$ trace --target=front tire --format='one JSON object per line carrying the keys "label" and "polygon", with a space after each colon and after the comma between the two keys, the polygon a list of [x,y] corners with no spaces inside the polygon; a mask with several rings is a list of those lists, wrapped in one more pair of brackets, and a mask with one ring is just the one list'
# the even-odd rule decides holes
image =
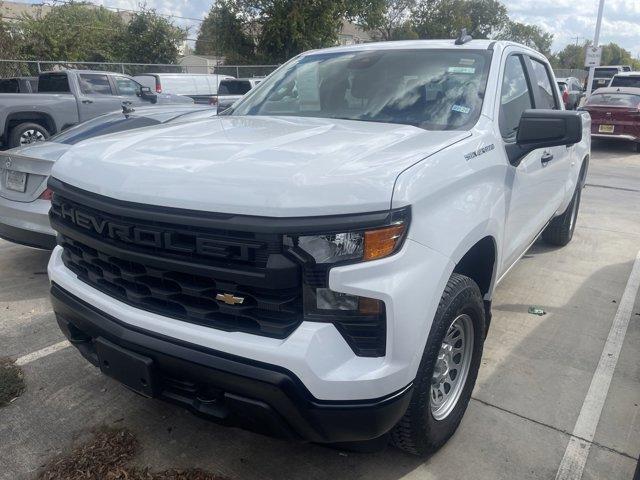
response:
{"label": "front tire", "polygon": [[468,277],[454,273],[449,280],[439,304],[418,371],[410,404],[404,416],[391,432],[391,439],[395,446],[407,452],[417,455],[423,455],[433,452],[442,446],[455,432],[469,403],[480,365],[485,335],[485,315],[482,295],[476,283]]}
{"label": "front tire", "polygon": [[9,138],[9,147],[12,148],[42,141],[45,141],[49,138],[50,134],[46,128],[39,124],[28,122],[19,124],[12,129]]}

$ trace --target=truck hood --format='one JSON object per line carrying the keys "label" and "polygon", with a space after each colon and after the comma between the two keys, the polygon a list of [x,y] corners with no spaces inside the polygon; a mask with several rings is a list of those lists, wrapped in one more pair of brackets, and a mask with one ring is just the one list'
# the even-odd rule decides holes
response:
{"label": "truck hood", "polygon": [[389,209],[395,180],[401,172],[415,163],[468,136],[470,132],[450,131],[427,131],[413,126],[343,120],[291,117],[242,117],[225,116],[186,124],[169,124],[100,137],[82,142],[69,149],[54,166],[52,175],[62,181],[83,189],[120,200],[161,206],[227,213],[287,217],[380,211]]}

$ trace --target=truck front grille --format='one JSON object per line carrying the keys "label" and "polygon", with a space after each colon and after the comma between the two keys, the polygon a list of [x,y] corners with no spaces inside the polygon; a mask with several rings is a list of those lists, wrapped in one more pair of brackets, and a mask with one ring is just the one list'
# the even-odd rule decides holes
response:
{"label": "truck front grille", "polygon": [[63,248],[62,261],[79,279],[100,291],[134,307],[169,317],[227,331],[239,331],[277,338],[286,338],[303,321],[300,266],[282,252],[282,236],[277,234],[249,232],[207,227],[207,216],[179,215],[169,217],[153,208],[129,204],[98,196],[68,186],[63,189],[54,189],[50,219],[58,234],[58,242]]}

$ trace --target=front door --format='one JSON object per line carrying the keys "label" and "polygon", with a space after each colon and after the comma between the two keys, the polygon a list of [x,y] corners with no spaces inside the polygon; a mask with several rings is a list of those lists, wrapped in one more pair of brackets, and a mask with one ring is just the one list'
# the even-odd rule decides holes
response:
{"label": "front door", "polygon": [[[565,146],[535,150],[524,157],[518,166],[508,166],[505,197],[507,211],[503,242],[504,248],[500,272],[504,273],[525,251],[553,216],[564,196],[564,180],[567,174],[568,151]],[[536,61],[546,73],[545,65],[522,54],[511,54],[506,58],[500,100],[499,126],[505,144],[515,142],[520,119],[525,110],[535,108],[558,108],[558,104],[548,76],[538,78],[539,67],[532,64]]]}

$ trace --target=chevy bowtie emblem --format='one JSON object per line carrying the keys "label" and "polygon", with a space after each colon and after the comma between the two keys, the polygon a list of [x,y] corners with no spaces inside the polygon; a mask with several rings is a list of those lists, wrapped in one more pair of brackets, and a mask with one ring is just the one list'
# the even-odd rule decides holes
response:
{"label": "chevy bowtie emblem", "polygon": [[244,297],[237,297],[231,294],[226,293],[222,294],[223,293],[218,293],[215,298],[218,300],[230,305],[242,304],[244,301]]}

